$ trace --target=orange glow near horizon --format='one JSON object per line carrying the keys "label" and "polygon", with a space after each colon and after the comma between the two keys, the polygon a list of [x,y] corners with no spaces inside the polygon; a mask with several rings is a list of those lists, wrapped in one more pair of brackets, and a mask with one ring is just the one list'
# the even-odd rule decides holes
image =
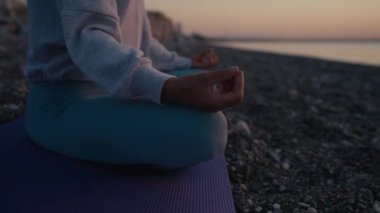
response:
{"label": "orange glow near horizon", "polygon": [[303,0],[208,0],[193,0],[189,1],[167,0],[147,0],[146,5],[148,10],[158,10],[163,12],[175,21],[181,23],[185,32],[188,33],[196,32],[210,36],[228,36],[284,38],[338,38],[357,39],[380,38],[380,0],[374,0]]}

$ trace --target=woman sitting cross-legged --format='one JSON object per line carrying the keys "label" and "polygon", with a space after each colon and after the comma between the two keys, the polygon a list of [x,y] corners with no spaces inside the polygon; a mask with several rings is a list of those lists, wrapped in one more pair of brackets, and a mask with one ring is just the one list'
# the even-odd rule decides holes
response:
{"label": "woman sitting cross-legged", "polygon": [[[220,110],[241,103],[243,98],[244,81],[242,72],[238,70],[207,71],[203,70],[216,64],[218,59],[213,50],[206,50],[191,59],[180,56],[166,49],[152,37],[143,1],[137,0],[28,0],[29,26],[29,48],[25,74],[30,83],[30,91],[28,96],[26,117],[28,134],[35,143],[47,149],[64,155],[94,162],[117,165],[144,164],[170,169],[189,166],[215,158],[224,152],[227,141],[227,125],[226,118]],[[215,91],[215,85],[219,85],[223,88]]]}

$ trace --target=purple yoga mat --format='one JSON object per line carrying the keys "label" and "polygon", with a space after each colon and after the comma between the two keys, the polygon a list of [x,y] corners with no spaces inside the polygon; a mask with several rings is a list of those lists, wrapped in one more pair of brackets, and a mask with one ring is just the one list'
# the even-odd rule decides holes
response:
{"label": "purple yoga mat", "polygon": [[89,212],[94,213],[113,212],[130,212],[197,213],[228,213],[235,212],[224,156],[212,161],[202,163],[194,167],[168,172],[160,172],[141,167],[113,166],[102,165],[78,160],[50,152],[35,145],[26,135],[24,118],[20,118],[13,122],[0,126],[0,213],[33,212],[43,213],[76,212]]}

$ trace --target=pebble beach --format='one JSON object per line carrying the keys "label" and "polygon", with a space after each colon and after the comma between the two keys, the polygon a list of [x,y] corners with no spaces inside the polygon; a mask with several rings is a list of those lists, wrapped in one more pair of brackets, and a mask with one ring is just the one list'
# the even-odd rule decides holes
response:
{"label": "pebble beach", "polygon": [[[358,65],[308,58],[232,49],[214,46],[214,50],[220,55],[221,67],[237,65],[244,71],[246,84],[244,104],[224,110],[229,122],[229,141],[226,152],[229,173],[237,212],[369,212],[380,213],[380,67]],[[196,52],[210,44],[192,45],[190,52]]]}
{"label": "pebble beach", "polygon": [[[229,140],[225,154],[237,212],[367,212],[380,213],[380,67],[359,65],[309,58],[240,50],[214,46],[215,51],[219,54],[220,62],[219,68],[237,65],[244,71],[246,84],[244,104],[223,110],[228,119],[229,129]],[[28,84],[22,74],[25,64],[25,55],[27,44],[25,34],[20,31],[2,29],[0,39],[0,124],[13,120],[25,113],[25,105],[28,92]],[[202,42],[189,41],[185,39],[180,45],[176,45],[174,49],[187,56],[213,44]]]}

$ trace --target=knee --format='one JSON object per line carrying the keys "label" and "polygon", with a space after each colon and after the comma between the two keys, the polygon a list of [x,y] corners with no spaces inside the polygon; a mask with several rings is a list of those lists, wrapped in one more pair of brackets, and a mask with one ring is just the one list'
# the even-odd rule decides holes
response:
{"label": "knee", "polygon": [[[222,112],[215,113],[208,113],[206,119],[201,122],[199,122],[195,132],[189,134],[197,134],[193,140],[189,141],[190,147],[183,147],[184,151],[188,153],[188,162],[184,162],[185,164],[181,166],[188,166],[215,159],[224,153],[228,138],[227,123],[227,119]],[[188,138],[193,137],[193,135],[189,135]]]}
{"label": "knee", "polygon": [[205,138],[203,138],[203,143],[201,143],[205,145],[205,154],[204,159],[209,160],[214,159],[224,153],[228,138],[228,133],[227,120],[225,116],[222,112],[218,112],[211,115],[210,116],[210,124],[208,132]]}
{"label": "knee", "polygon": [[153,165],[161,170],[173,170],[196,165],[202,162],[212,160],[223,154],[226,146],[228,133],[227,129],[227,120],[222,112],[210,113],[206,113],[194,110],[184,111],[190,113],[176,120],[176,130],[174,134],[173,131],[168,131],[168,135],[170,135],[170,139],[166,141],[168,145],[161,145],[157,151],[161,153],[157,157],[151,160],[148,164]]}

